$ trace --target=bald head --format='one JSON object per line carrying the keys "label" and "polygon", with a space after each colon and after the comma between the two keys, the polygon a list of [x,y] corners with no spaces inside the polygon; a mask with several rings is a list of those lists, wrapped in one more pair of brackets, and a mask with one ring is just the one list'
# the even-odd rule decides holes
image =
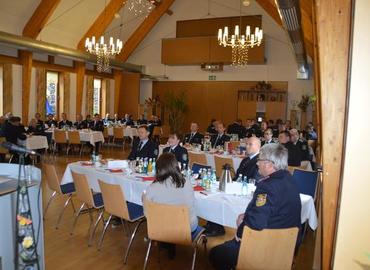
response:
{"label": "bald head", "polygon": [[255,154],[259,153],[261,147],[261,143],[259,138],[255,137],[251,137],[247,139],[246,144],[246,152],[248,156],[251,156]]}

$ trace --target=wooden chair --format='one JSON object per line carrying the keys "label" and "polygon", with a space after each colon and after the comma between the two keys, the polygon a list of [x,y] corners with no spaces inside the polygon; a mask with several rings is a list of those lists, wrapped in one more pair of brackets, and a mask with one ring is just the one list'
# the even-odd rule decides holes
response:
{"label": "wooden chair", "polygon": [[195,163],[203,165],[207,165],[207,158],[205,154],[204,153],[200,153],[190,152],[189,150],[188,154],[189,162],[189,166],[192,167],[193,163]]}
{"label": "wooden chair", "polygon": [[232,174],[235,174],[235,169],[233,164],[233,160],[232,158],[217,156],[219,155],[214,155],[215,164],[216,174],[216,175],[218,179],[221,175],[223,168],[223,167],[226,163],[230,165],[232,169]]}
{"label": "wooden chair", "polygon": [[117,139],[120,140],[122,140],[124,146],[124,127],[113,127],[113,143],[115,143]]}
{"label": "wooden chair", "polygon": [[[150,252],[152,241],[156,241],[181,245],[193,246],[193,251],[192,268],[194,270],[198,245],[202,242],[206,252],[206,244],[207,240],[205,235],[203,233],[205,229],[199,226],[195,232],[191,232],[190,228],[189,211],[188,207],[183,205],[168,205],[155,203],[144,199],[144,207],[147,220],[147,226],[149,242],[144,264],[144,270],[146,269]],[[172,225],[176,223],[176,226]]]}
{"label": "wooden chair", "polygon": [[103,134],[103,136],[106,142],[109,144],[111,140],[111,136],[110,136],[108,131],[108,127],[104,127]]}
{"label": "wooden chair", "polygon": [[53,192],[46,205],[43,216],[45,217],[48,209],[55,196],[58,195],[60,196],[67,195],[67,199],[64,204],[64,206],[61,210],[60,214],[59,214],[55,228],[58,229],[64,212],[70,201],[74,211],[75,213],[75,208],[73,203],[72,196],[75,192],[75,188],[74,183],[70,183],[62,185],[60,185],[60,180],[58,176],[54,165],[43,163],[43,170],[45,173],[45,178],[48,188],[53,191]]}
{"label": "wooden chair", "polygon": [[54,142],[53,151],[53,155],[55,155],[55,151],[58,145],[65,145],[67,146],[68,144],[66,131],[62,130],[54,130]]}
{"label": "wooden chair", "polygon": [[68,140],[67,155],[68,155],[70,148],[75,146],[79,146],[80,148],[80,156],[82,155],[83,145],[81,142],[80,138],[80,134],[79,131],[68,131]]}
{"label": "wooden chair", "polygon": [[[100,250],[103,242],[104,236],[108,227],[113,216],[117,217],[121,219],[122,223],[127,224],[126,230],[129,234],[130,230],[128,223],[137,223],[130,237],[129,243],[125,253],[124,262],[126,264],[130,249],[136,234],[140,225],[145,221],[145,217],[143,211],[143,207],[139,205],[133,203],[127,202],[123,193],[120,185],[111,184],[98,180],[101,191],[103,197],[105,213],[106,211],[109,215],[108,220],[104,222],[103,217],[104,210],[100,213],[97,223],[98,224],[101,219],[104,225],[104,228],[100,238],[98,246],[98,250]],[[94,237],[95,231],[92,232],[92,238]],[[97,225],[93,228],[96,229]]]}
{"label": "wooden chair", "polygon": [[292,268],[293,257],[297,239],[298,228],[277,229],[265,229],[261,231],[255,231],[246,226],[244,226],[243,235],[239,252],[238,261],[236,269],[245,270],[287,270]]}
{"label": "wooden chair", "polygon": [[104,206],[102,195],[101,193],[93,193],[89,186],[86,176],[82,174],[76,173],[72,171],[72,175],[76,190],[76,194],[79,201],[82,203],[80,207],[75,216],[72,229],[70,234],[73,235],[74,230],[77,223],[78,218],[83,208],[86,207],[90,217],[89,236],[88,244],[90,244],[93,236],[92,233],[96,228],[94,228],[91,230],[93,222],[93,219],[91,211],[93,208],[98,210],[103,208]]}

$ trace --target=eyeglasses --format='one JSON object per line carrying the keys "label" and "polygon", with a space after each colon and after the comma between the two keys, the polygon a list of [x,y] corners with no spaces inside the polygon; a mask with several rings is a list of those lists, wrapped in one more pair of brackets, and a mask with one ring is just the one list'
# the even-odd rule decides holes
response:
{"label": "eyeglasses", "polygon": [[257,161],[260,162],[270,162],[274,164],[274,161],[268,160],[270,159],[265,159],[257,158]]}

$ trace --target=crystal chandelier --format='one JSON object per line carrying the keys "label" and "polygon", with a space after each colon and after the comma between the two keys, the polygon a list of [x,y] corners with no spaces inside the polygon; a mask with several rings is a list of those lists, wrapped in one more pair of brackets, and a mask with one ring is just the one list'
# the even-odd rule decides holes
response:
{"label": "crystal chandelier", "polygon": [[155,0],[131,0],[128,4],[128,9],[130,12],[134,12],[135,16],[137,16],[145,13],[149,14],[154,7],[154,4]]}
{"label": "crystal chandelier", "polygon": [[248,61],[248,48],[246,47],[241,47],[235,46],[233,47],[232,48],[232,63],[231,65],[235,67],[244,67],[247,65]]}
{"label": "crystal chandelier", "polygon": [[105,44],[104,40],[104,36],[100,36],[100,42],[96,42],[95,37],[94,35],[91,39],[91,41],[88,37],[85,42],[85,47],[88,52],[97,56],[97,71],[99,72],[108,71],[110,67],[109,62],[110,62],[110,58],[121,52],[123,45],[122,41],[119,39],[116,40],[116,43],[114,42],[113,37],[110,37],[109,42],[109,44]]}

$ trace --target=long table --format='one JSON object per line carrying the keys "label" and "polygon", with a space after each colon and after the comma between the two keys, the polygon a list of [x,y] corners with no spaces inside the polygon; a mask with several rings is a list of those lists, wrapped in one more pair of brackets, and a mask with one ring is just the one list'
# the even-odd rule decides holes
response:
{"label": "long table", "polygon": [[[129,138],[133,139],[135,135],[137,137],[138,135],[137,128],[128,126],[126,127],[121,126],[123,127],[121,128],[124,128],[124,136],[127,137],[131,137]],[[108,127],[108,135],[110,136],[114,136],[114,130],[113,132],[114,127]]]}
{"label": "long table", "polygon": [[[104,137],[102,132],[100,131],[94,131],[90,130],[88,131],[82,130],[78,130],[80,135],[80,140],[84,142],[88,142],[92,145],[94,146],[96,142],[104,142]],[[48,131],[45,131],[53,134],[52,137],[54,140],[54,130],[46,130]],[[67,141],[68,139],[68,132],[66,131]]]}
{"label": "long table", "polygon": [[[211,221],[226,226],[236,228],[236,220],[239,214],[243,213],[252,198],[251,196],[244,196],[230,195],[217,191],[215,187],[210,192],[206,192],[207,196],[199,192],[195,192],[196,206],[197,216],[206,220]],[[77,162],[68,164],[61,183],[64,184],[73,182],[71,171],[86,175],[90,186],[95,192],[100,192],[98,179],[108,183],[120,185],[127,201],[142,205],[141,197],[144,190],[149,186],[151,182],[145,181],[135,175],[125,175],[122,173],[112,173],[102,167],[96,168],[92,166],[82,166],[80,162]],[[300,194],[302,205],[301,218],[302,224],[308,221],[309,226],[313,229],[317,229],[317,216],[312,196]]]}

